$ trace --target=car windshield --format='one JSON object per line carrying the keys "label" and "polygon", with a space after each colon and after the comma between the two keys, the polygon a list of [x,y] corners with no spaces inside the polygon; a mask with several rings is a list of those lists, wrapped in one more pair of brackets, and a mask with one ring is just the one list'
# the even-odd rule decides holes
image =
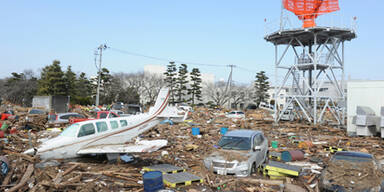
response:
{"label": "car windshield", "polygon": [[239,137],[223,136],[220,140],[218,144],[221,148],[225,149],[240,150],[250,150],[251,146],[250,138],[246,137]]}
{"label": "car windshield", "polygon": [[33,109],[28,113],[31,114],[44,114],[44,111],[40,110]]}
{"label": "car windshield", "polygon": [[69,137],[75,137],[78,129],[79,128],[79,124],[77,123],[75,124],[73,124],[66,128],[64,130],[60,135],[60,136]]}

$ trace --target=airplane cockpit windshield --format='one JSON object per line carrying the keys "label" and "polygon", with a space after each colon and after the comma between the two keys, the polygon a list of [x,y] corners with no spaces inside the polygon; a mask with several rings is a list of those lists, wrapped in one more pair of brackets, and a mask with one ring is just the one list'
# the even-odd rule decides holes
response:
{"label": "airplane cockpit windshield", "polygon": [[73,124],[63,130],[63,131],[60,135],[60,136],[69,137],[75,137],[78,129],[81,126],[77,123],[75,124]]}

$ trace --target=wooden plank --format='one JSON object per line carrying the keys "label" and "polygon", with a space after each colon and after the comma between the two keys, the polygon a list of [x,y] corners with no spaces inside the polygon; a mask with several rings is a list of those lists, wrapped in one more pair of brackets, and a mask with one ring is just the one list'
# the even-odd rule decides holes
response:
{"label": "wooden plank", "polygon": [[12,170],[9,172],[8,173],[6,177],[5,177],[2,183],[3,187],[4,185],[8,185],[8,184],[14,172],[16,164],[14,162],[11,167],[8,167]]}
{"label": "wooden plank", "polygon": [[67,175],[69,173],[75,169],[78,165],[79,164],[76,164],[72,166],[65,171],[63,172],[59,172],[53,180],[54,185],[57,186],[60,184],[63,178],[63,176]]}
{"label": "wooden plank", "polygon": [[65,172],[64,170],[63,176],[64,176],[70,173],[71,172],[76,168],[78,168],[76,167],[80,164],[76,164],[66,170]]}
{"label": "wooden plank", "polygon": [[53,183],[55,186],[59,184],[60,182],[61,184],[63,173],[64,172],[59,172],[53,180]]}
{"label": "wooden plank", "polygon": [[23,158],[23,159],[28,161],[32,163],[36,162],[35,161],[35,158],[30,156],[26,154],[14,152],[10,152],[11,155],[13,155]]}
{"label": "wooden plank", "polygon": [[8,190],[8,192],[13,192],[18,190],[24,186],[27,182],[28,180],[31,176],[34,170],[34,166],[33,164],[29,164],[20,182],[15,186]]}
{"label": "wooden plank", "polygon": [[271,180],[257,179],[243,178],[239,180],[242,182],[255,183],[259,184],[262,183],[260,184],[273,185],[279,185],[284,184],[284,181],[280,180]]}

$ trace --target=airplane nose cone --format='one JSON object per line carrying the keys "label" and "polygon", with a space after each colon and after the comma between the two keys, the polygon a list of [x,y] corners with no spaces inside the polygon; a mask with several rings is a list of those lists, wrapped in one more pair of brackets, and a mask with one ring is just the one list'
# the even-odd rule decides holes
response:
{"label": "airplane nose cone", "polygon": [[34,155],[35,151],[32,147],[31,149],[26,150],[24,153],[24,154],[33,155]]}

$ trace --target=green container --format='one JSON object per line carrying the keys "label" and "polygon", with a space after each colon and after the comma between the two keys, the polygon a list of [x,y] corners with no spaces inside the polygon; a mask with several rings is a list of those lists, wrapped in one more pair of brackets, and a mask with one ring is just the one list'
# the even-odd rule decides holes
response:
{"label": "green container", "polygon": [[0,130],[4,131],[7,130],[9,125],[5,122],[4,122],[1,127]]}
{"label": "green container", "polygon": [[276,148],[274,149],[278,148],[278,141],[272,141],[271,144],[272,148]]}

